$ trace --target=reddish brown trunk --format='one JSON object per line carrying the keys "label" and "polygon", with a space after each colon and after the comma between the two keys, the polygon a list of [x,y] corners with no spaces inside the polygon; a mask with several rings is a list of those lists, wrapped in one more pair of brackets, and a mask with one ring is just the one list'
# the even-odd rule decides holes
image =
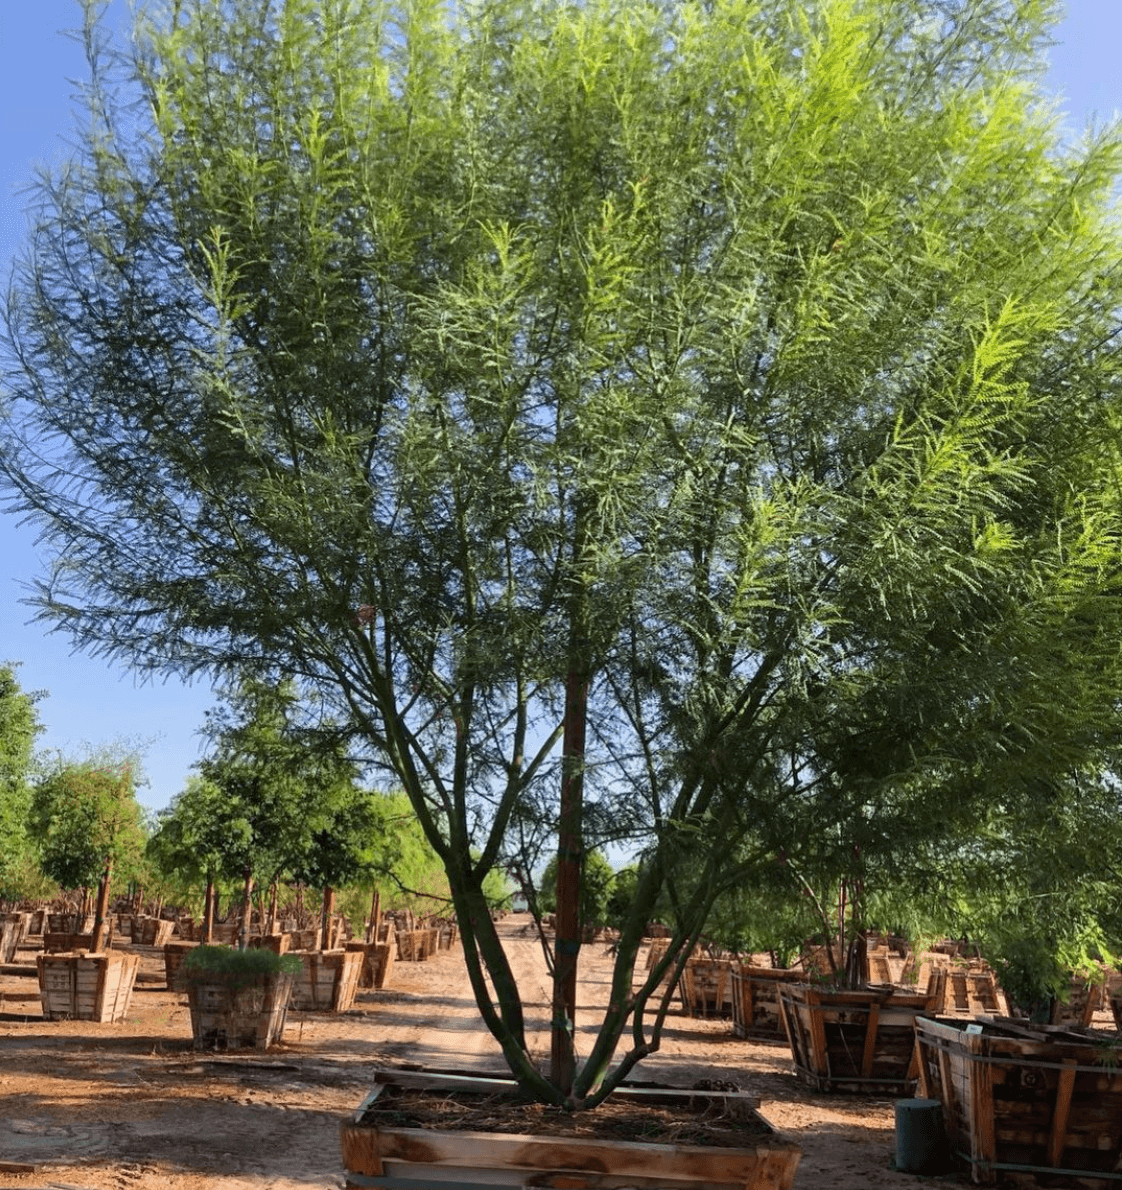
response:
{"label": "reddish brown trunk", "polygon": [[571,1091],[575,1075],[574,1041],[577,974],[581,929],[579,906],[583,842],[582,825],[584,760],[586,738],[587,680],[583,673],[571,670],[567,680],[557,874],[557,900],[550,1081],[566,1095]]}
{"label": "reddish brown trunk", "polygon": [[330,887],[324,888],[321,922],[321,946],[323,950],[331,949],[333,940],[332,935],[333,920],[335,903],[335,890]]}
{"label": "reddish brown trunk", "polygon": [[251,930],[253,880],[252,871],[247,869],[244,874],[243,901],[238,943],[239,949],[247,949]]}
{"label": "reddish brown trunk", "polygon": [[110,884],[112,868],[112,859],[107,857],[102,877],[99,883],[95,912],[94,928],[91,947],[94,952],[99,952],[106,949],[108,941],[109,930],[108,915]]}
{"label": "reddish brown trunk", "polygon": [[278,896],[278,888],[279,882],[273,881],[270,892],[270,897],[268,917],[265,932],[269,934],[276,932]]}
{"label": "reddish brown trunk", "polygon": [[216,903],[215,886],[213,876],[208,875],[205,893],[202,940],[204,944],[211,944],[213,940],[213,934]]}

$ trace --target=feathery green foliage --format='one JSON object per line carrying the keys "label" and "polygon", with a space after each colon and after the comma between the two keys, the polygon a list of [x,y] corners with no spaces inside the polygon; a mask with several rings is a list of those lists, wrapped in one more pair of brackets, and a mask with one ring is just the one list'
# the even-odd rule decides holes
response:
{"label": "feathery green foliage", "polygon": [[[453,9],[429,0],[179,0],[140,24],[135,50],[115,62],[92,25],[88,128],[72,165],[40,180],[36,230],[7,307],[5,475],[58,549],[38,606],[80,644],[151,670],[289,676],[352,732],[353,748],[405,792],[448,877],[479,1008],[525,1090],[546,1100],[591,1107],[658,1045],[662,1015],[643,1016],[658,979],[631,992],[636,947],[652,906],[667,904],[676,928],[670,955],[687,954],[714,902],[788,847],[902,854],[917,840],[968,838],[996,789],[1015,791],[1028,817],[1042,777],[1103,768],[1117,734],[1122,507],[1118,497],[1118,224],[1109,207],[1122,147],[1115,128],[1067,147],[1035,88],[1053,5],[1045,0],[716,0],[712,3],[499,1]],[[546,1080],[528,1051],[521,1002],[482,894],[489,873],[558,829],[557,782],[567,791],[562,861],[615,841],[644,849],[603,1029],[575,1070]]]}

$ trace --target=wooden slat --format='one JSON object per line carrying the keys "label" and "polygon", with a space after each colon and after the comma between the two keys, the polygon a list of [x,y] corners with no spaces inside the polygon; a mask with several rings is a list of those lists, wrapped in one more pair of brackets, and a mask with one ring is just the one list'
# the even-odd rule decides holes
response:
{"label": "wooden slat", "polygon": [[[751,1149],[668,1145],[646,1142],[563,1137],[550,1138],[515,1134],[456,1132],[393,1128],[379,1131],[379,1156],[383,1162],[397,1158],[460,1166],[485,1166],[498,1163],[523,1169],[602,1172],[608,1170],[616,1177],[649,1176],[654,1169],[665,1179],[698,1179],[757,1186],[755,1175],[771,1156]],[[341,1130],[345,1136],[351,1129],[345,1124]]]}
{"label": "wooden slat", "polygon": [[1073,1059],[1064,1060],[1064,1068],[1059,1075],[1055,1103],[1052,1116],[1047,1145],[1047,1165],[1059,1167],[1065,1144],[1068,1120],[1075,1081],[1077,1062]]}
{"label": "wooden slat", "polygon": [[828,1077],[830,1072],[824,1022],[817,995],[813,990],[808,990],[806,999],[808,1008],[809,1026],[812,1054],[810,1067],[823,1076]]}
{"label": "wooden slat", "polygon": [[862,1078],[871,1078],[876,1054],[877,1033],[880,1014],[880,1002],[874,1002],[870,1007],[867,1017],[864,1045],[861,1067]]}

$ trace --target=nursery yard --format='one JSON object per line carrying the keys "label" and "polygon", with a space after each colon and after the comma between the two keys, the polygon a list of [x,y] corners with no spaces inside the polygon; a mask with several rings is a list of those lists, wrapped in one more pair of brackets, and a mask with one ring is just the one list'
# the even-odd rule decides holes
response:
{"label": "nursery yard", "polygon": [[[290,1012],[283,1045],[266,1051],[197,1052],[192,1049],[186,997],[165,989],[161,952],[140,947],[141,975],[126,1022],[112,1025],[42,1020],[35,980],[7,968],[0,978],[0,1188],[84,1190],[310,1190],[344,1185],[337,1138],[338,1123],[367,1094],[374,1065],[404,1063],[459,1069],[502,1069],[496,1045],[479,1023],[458,946],[422,963],[398,962],[386,990],[360,992],[354,1009],[341,1015]],[[804,1150],[795,1186],[809,1190],[880,1190],[931,1185],[933,1181],[893,1171],[893,1101],[816,1093],[796,1082],[785,1045],[734,1039],[728,1021],[672,1014],[661,1052],[642,1066],[639,1077],[689,1085],[701,1078],[729,1079],[760,1098],[763,1115]],[[502,925],[543,1055],[548,1054],[546,969],[526,916],[511,916]],[[591,1030],[607,987],[610,963],[605,946],[596,943],[582,950],[581,1025]],[[17,961],[33,963],[33,950],[23,947]]]}

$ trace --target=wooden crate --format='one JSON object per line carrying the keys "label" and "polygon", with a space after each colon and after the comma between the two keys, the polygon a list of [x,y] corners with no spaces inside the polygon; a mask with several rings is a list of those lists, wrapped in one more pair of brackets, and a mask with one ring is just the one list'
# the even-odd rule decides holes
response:
{"label": "wooden crate", "polygon": [[135,916],[133,920],[132,940],[134,944],[162,948],[171,938],[175,928],[175,922],[150,916]]}
{"label": "wooden crate", "polygon": [[317,951],[292,952],[302,961],[302,971],[295,976],[290,1004],[293,1009],[304,1011],[327,1011],[340,1012],[348,1010],[353,1004],[361,976],[364,956],[360,952],[345,950],[323,952]]}
{"label": "wooden crate", "polygon": [[[1072,977],[1066,997],[1057,999],[1052,1005],[1049,1022],[1053,1025],[1068,1025],[1089,1026],[1102,998],[1102,983],[1081,977]],[[1007,1012],[999,1014],[1007,1016]]]}
{"label": "wooden crate", "polygon": [[769,968],[741,964],[732,966],[731,983],[732,1033],[740,1038],[755,1037],[786,1039],[779,1002],[778,987],[784,983],[797,983],[805,980],[805,972],[792,969]]}
{"label": "wooden crate", "polygon": [[[656,938],[650,942],[645,961],[645,971],[650,972],[664,958],[669,946],[669,940],[661,938]],[[673,964],[664,975],[652,996],[652,1000],[657,1004],[669,990],[671,996],[682,993],[681,980],[671,986],[671,980],[673,973]],[[639,977],[636,971],[635,987],[645,982],[645,978]]]}
{"label": "wooden crate", "polygon": [[646,954],[645,963],[646,970],[650,971],[665,954],[669,947],[669,940],[665,938],[655,938],[650,944]]}
{"label": "wooden crate", "polygon": [[0,963],[9,964],[14,962],[17,948],[25,932],[27,915],[8,914],[0,916]]}
{"label": "wooden crate", "polygon": [[940,1100],[950,1149],[976,1185],[1013,1179],[1022,1184],[1105,1189],[1118,1184],[1118,1171],[1122,1166],[1122,1053],[1086,1032],[999,1018],[982,1022],[916,1020],[916,1034],[919,1069],[918,1095]]}
{"label": "wooden crate", "polygon": [[87,933],[93,930],[95,918],[93,914],[85,915],[78,914],[71,912],[64,913],[47,913],[44,932],[59,933]]}
{"label": "wooden crate", "polygon": [[692,957],[685,963],[680,982],[680,989],[684,1008],[687,1014],[694,1017],[727,1016],[732,1015],[732,988],[731,975],[734,964],[733,960]]}
{"label": "wooden crate", "polygon": [[[79,951],[89,951],[93,944],[93,933],[77,934],[48,932],[43,935],[43,949],[45,953],[49,954]],[[107,941],[107,946],[111,946],[111,938]]]}
{"label": "wooden crate", "polygon": [[186,991],[186,982],[181,978],[183,962],[188,952],[201,944],[193,941],[175,939],[164,944],[163,951],[166,982],[169,990],[178,991]]}
{"label": "wooden crate", "polygon": [[286,931],[289,937],[289,951],[320,950],[321,928],[315,928]]}
{"label": "wooden crate", "polygon": [[96,953],[43,954],[36,956],[43,1015],[46,1019],[76,1019],[110,1024],[123,1020],[129,1010],[139,962],[138,956],[120,952],[105,951]]}
{"label": "wooden crate", "polygon": [[414,961],[416,956],[418,931],[406,930],[396,930],[397,956],[398,960],[405,962]]}
{"label": "wooden crate", "polygon": [[267,949],[279,955],[290,953],[292,938],[290,934],[282,933],[260,934],[249,939],[249,949]]}
{"label": "wooden crate", "polygon": [[389,986],[396,956],[396,942],[391,931],[389,940],[376,943],[374,969],[374,988],[379,989]]}
{"label": "wooden crate", "polygon": [[[521,1132],[436,1130],[409,1126],[394,1109],[395,1091],[435,1095],[438,1099],[516,1093],[511,1078],[442,1074],[438,1072],[376,1071],[374,1089],[339,1130],[347,1190],[389,1184],[400,1190],[471,1186],[478,1190],[508,1190],[520,1186],[561,1186],[600,1190],[791,1190],[801,1154],[798,1148],[757,1114],[758,1100],[745,1094],[664,1088],[651,1084],[614,1090],[610,1102],[637,1105],[666,1104],[683,1120],[713,1112],[738,1121],[740,1136],[726,1146],[695,1144],[686,1139],[659,1141],[555,1134],[538,1117]],[[378,1110],[387,1099],[390,1110],[384,1118]]]}
{"label": "wooden crate", "polygon": [[396,948],[392,942],[377,942],[347,941],[345,949],[350,952],[358,953],[363,956],[358,986],[362,988],[382,988],[388,985]]}
{"label": "wooden crate", "polygon": [[295,977],[290,973],[281,973],[258,978],[248,985],[235,987],[224,981],[208,982],[197,978],[188,983],[188,999],[195,1047],[235,1048],[246,1047],[265,1048],[281,1040],[286,1022],[289,1000]]}
{"label": "wooden crate", "polygon": [[[211,945],[236,945],[239,928],[239,923],[231,922],[222,923],[214,922],[212,930]],[[180,924],[180,938],[202,942],[206,924],[200,920],[189,925],[185,922]]]}
{"label": "wooden crate", "polygon": [[922,1015],[933,1015],[941,993],[941,980],[936,972],[935,987],[921,995],[885,985],[850,991],[822,988],[804,984],[779,984],[780,1009],[798,1078],[818,1090],[909,1096],[914,1089],[917,1073],[914,1063],[914,1021]]}

